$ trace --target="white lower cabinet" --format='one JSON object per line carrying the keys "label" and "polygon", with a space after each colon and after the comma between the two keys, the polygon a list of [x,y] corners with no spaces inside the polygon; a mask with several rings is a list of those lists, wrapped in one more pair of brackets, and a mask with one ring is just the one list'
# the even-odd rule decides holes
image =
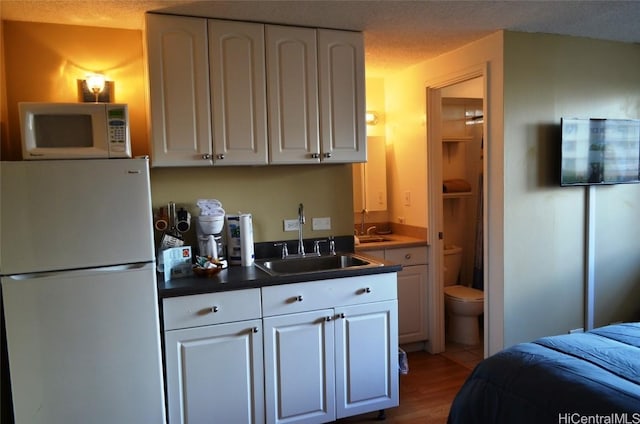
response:
{"label": "white lower cabinet", "polygon": [[[244,423],[251,424],[264,423],[263,346],[259,288],[229,292],[164,299],[165,347],[166,372],[169,424],[221,423]],[[243,318],[254,318],[233,322],[224,321]]]}
{"label": "white lower cabinet", "polygon": [[264,317],[264,331],[265,367],[268,371],[265,375],[266,409],[267,423],[301,422],[308,423],[322,423],[335,420],[334,377],[334,334],[333,311],[325,309],[315,311],[269,317]]}
{"label": "white lower cabinet", "polygon": [[261,288],[170,298],[163,301],[167,393],[169,424],[226,423],[326,423],[341,418],[398,406],[399,401],[398,378],[398,328],[397,273],[381,274],[270,286]]}
{"label": "white lower cabinet", "polygon": [[427,246],[418,246],[416,247],[407,247],[387,248],[383,250],[372,250],[362,252],[368,255],[381,258],[402,265],[403,269],[397,275],[398,297],[398,317],[399,339],[400,344],[425,341],[429,339],[428,328],[428,279]]}
{"label": "white lower cabinet", "polygon": [[384,301],[336,308],[337,319],[335,323],[336,406],[337,418],[341,418],[397,406],[399,402],[398,391],[398,309],[397,300]]}
{"label": "white lower cabinet", "polygon": [[263,288],[263,301],[265,360],[266,420],[267,424],[284,423],[325,423],[340,418],[398,406],[398,348],[396,274],[390,273],[267,287]]}

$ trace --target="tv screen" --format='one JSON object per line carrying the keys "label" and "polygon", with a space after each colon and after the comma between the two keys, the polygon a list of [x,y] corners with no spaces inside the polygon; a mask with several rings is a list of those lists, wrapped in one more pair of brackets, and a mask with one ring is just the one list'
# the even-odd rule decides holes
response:
{"label": "tv screen", "polygon": [[561,123],[561,186],[602,184],[640,183],[640,120],[634,119],[606,119],[562,118]]}

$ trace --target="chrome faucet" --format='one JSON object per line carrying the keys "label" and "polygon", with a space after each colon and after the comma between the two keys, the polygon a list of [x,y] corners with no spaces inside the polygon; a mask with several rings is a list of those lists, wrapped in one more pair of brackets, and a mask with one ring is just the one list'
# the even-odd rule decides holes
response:
{"label": "chrome faucet", "polygon": [[298,210],[298,221],[299,225],[298,226],[298,255],[305,256],[305,253],[303,241],[303,224],[305,223],[304,208],[303,204],[300,202]]}
{"label": "chrome faucet", "polygon": [[361,212],[361,218],[360,235],[364,235],[365,233],[365,217],[368,212],[366,208],[363,208]]}

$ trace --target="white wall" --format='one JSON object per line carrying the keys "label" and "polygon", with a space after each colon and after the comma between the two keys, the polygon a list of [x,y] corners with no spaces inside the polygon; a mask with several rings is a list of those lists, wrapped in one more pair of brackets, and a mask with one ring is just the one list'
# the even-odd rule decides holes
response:
{"label": "white wall", "polygon": [[[485,308],[489,331],[484,335],[488,340],[488,352],[492,354],[503,347],[502,243],[502,191],[503,187],[502,124],[503,75],[502,46],[503,32],[497,32],[457,50],[417,65],[385,79],[387,139],[392,148],[391,161],[387,167],[389,181],[390,219],[395,222],[403,216],[407,225],[427,227],[431,208],[428,203],[427,192],[428,159],[427,155],[426,98],[427,87],[444,87],[461,81],[456,78],[485,68],[484,89],[486,119],[485,130],[487,151],[485,179],[490,188],[486,200],[489,213],[484,215],[488,221],[487,242],[488,265],[485,270],[485,292],[490,294]],[[435,273],[443,267],[434,265],[436,260],[441,260],[437,238],[431,237],[429,281],[438,281]],[[435,308],[443,304],[441,288],[432,286],[429,303]],[[430,310],[430,337],[434,337],[434,329],[441,325],[436,321],[442,319],[442,311]],[[403,204],[404,191],[412,191],[412,204],[408,207]]]}
{"label": "white wall", "polygon": [[[571,329],[583,326],[583,299],[585,223],[585,187],[558,187],[559,122],[562,117],[640,118],[640,46],[572,37],[507,32],[505,36],[505,132],[504,262],[505,346],[545,335],[564,333]],[[596,229],[596,327],[613,321],[640,318],[637,314],[640,296],[640,184],[597,188]]]}
{"label": "white wall", "polygon": [[[385,79],[387,137],[393,148],[393,163],[389,163],[390,219],[396,222],[402,216],[408,225],[427,226],[428,200],[414,193],[426,193],[427,167],[425,86],[438,86],[471,68],[486,64],[485,98],[487,155],[485,169],[487,189],[486,206],[487,265],[485,273],[486,312],[488,321],[488,353],[492,354],[501,348],[547,335],[561,334],[584,325],[583,308],[585,189],[560,187],[557,173],[559,124],[561,116],[640,117],[640,46],[573,37],[507,32],[499,32],[455,51],[412,67]],[[596,326],[619,320],[640,319],[637,305],[640,298],[640,184],[597,188]],[[402,196],[405,191],[412,191],[413,205],[403,206]]]}

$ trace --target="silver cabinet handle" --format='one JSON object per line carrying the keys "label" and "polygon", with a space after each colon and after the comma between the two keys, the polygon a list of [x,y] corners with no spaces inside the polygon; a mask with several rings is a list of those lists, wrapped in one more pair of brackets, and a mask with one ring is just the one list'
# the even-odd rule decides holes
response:
{"label": "silver cabinet handle", "polygon": [[406,253],[408,254],[405,254],[405,259],[409,260],[410,258],[411,260],[412,255],[410,253]]}
{"label": "silver cabinet handle", "polygon": [[303,301],[303,297],[302,295],[298,295],[296,298],[297,301],[301,302]]}
{"label": "silver cabinet handle", "polygon": [[225,158],[224,154],[217,154],[216,157],[219,160],[223,160]]}
{"label": "silver cabinet handle", "polygon": [[326,152],[328,153],[324,153],[324,157],[326,158],[330,158],[332,157],[332,153],[330,152]]}
{"label": "silver cabinet handle", "polygon": [[253,327],[252,331],[253,333],[257,333],[259,332],[259,328],[257,327]]}
{"label": "silver cabinet handle", "polygon": [[330,322],[332,319],[332,317],[331,316],[327,316],[325,319],[326,322]]}
{"label": "silver cabinet handle", "polygon": [[203,154],[202,157],[203,160],[207,160],[211,159],[211,155],[209,154]]}
{"label": "silver cabinet handle", "polygon": [[344,313],[340,313],[338,316],[338,318],[344,319],[345,318],[345,314]]}
{"label": "silver cabinet handle", "polygon": [[312,159],[317,159],[321,156],[317,153],[311,153],[311,155],[310,155]]}
{"label": "silver cabinet handle", "polygon": [[219,307],[218,306],[214,306],[210,308],[211,312],[216,313],[219,311]]}

